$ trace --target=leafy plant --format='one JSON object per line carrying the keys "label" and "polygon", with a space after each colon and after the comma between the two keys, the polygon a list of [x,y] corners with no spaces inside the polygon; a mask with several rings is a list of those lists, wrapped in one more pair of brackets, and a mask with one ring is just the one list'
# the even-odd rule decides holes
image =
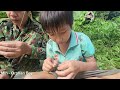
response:
{"label": "leafy plant", "polygon": [[7,18],[7,16],[5,12],[6,11],[0,11],[0,18]]}
{"label": "leafy plant", "polygon": [[[78,32],[82,32],[89,36],[92,41],[94,45],[96,50],[95,57],[96,57],[99,69],[120,69],[120,17],[115,17],[110,20],[106,20],[100,16],[97,17],[97,14],[94,21],[88,24],[83,25],[80,21],[85,19],[78,19],[80,18],[84,18],[84,15],[83,13],[83,16],[78,18],[77,19],[75,22],[74,27],[73,25],[74,30]],[[80,14],[80,13],[75,12],[78,14]],[[94,12],[95,14],[97,13],[95,12]],[[82,12],[84,13],[86,12]],[[108,13],[107,11],[106,13]],[[77,15],[79,16],[81,15]],[[75,15],[74,17],[76,17]]]}

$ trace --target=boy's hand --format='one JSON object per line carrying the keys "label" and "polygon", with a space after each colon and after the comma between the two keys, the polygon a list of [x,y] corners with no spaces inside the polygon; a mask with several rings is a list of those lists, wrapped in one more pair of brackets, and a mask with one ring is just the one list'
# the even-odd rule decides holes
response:
{"label": "boy's hand", "polygon": [[44,60],[43,67],[42,66],[43,71],[49,71],[47,72],[53,71],[53,70],[58,64],[58,57],[57,59],[56,55],[54,59],[48,58]]}
{"label": "boy's hand", "polygon": [[48,58],[44,60],[43,67],[42,66],[43,71],[47,71],[50,72],[52,70],[53,66],[52,59],[50,58]]}
{"label": "boy's hand", "polygon": [[81,61],[71,60],[73,61],[66,61],[59,65],[57,69],[61,71],[56,71],[57,75],[58,75],[58,79],[74,79],[76,75],[77,75],[80,70],[80,65]]}

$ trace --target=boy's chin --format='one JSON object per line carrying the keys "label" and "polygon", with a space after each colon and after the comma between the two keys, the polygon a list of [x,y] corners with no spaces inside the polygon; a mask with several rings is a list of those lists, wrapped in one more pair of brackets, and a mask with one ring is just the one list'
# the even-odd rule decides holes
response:
{"label": "boy's chin", "polygon": [[66,43],[64,42],[60,42],[56,44],[62,45]]}

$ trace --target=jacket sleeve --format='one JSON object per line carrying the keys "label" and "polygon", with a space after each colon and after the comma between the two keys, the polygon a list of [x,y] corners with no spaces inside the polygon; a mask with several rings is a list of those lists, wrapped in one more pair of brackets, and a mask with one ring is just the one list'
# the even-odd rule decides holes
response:
{"label": "jacket sleeve", "polygon": [[5,31],[6,25],[5,27],[5,22],[1,21],[3,22],[0,22],[0,41],[5,41],[5,36],[3,35],[5,35],[3,31],[4,29]]}

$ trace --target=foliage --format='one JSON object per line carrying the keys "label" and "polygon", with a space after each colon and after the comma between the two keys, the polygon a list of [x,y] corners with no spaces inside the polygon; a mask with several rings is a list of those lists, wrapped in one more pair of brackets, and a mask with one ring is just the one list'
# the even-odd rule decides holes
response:
{"label": "foliage", "polygon": [[7,18],[7,16],[5,12],[6,11],[0,11],[0,19],[3,18]]}
{"label": "foliage", "polygon": [[[82,26],[81,21],[80,22],[78,18],[77,21],[78,19],[77,24],[76,21],[73,27],[75,31],[82,32],[89,36],[93,43],[96,49],[96,54],[95,54],[97,61],[99,69],[120,69],[120,25],[119,27],[120,23],[120,17],[116,17],[111,20],[106,20],[103,18],[99,17],[95,17],[95,20],[92,22],[88,24],[83,25]],[[78,17],[81,18],[85,18],[83,17]],[[81,16],[83,15],[78,15]],[[74,18],[76,17],[75,15]]]}

